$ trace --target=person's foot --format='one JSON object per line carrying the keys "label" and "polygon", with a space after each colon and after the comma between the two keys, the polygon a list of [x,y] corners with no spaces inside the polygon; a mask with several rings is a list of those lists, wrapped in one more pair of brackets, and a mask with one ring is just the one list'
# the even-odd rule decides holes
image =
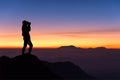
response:
{"label": "person's foot", "polygon": [[25,53],[22,53],[23,56]]}
{"label": "person's foot", "polygon": [[32,55],[30,54],[32,53],[28,52],[29,55]]}

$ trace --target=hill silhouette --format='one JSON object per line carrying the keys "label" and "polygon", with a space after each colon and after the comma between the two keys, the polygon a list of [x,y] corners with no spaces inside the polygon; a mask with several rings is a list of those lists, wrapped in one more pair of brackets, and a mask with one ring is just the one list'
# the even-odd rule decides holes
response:
{"label": "hill silhouette", "polygon": [[33,55],[24,54],[26,55],[20,55],[13,58],[11,58],[4,56],[0,57],[0,79],[32,79],[49,80],[55,80],[72,79],[86,79],[93,78],[87,74],[80,68],[76,65],[70,62],[60,62],[52,63],[40,60],[35,56]]}
{"label": "hill silhouette", "polygon": [[82,49],[77,47],[76,47],[72,45],[68,46],[62,46],[57,49],[62,50],[77,50]]}
{"label": "hill silhouette", "polygon": [[[72,45],[68,46],[62,46],[57,49],[64,49],[73,50],[80,49],[84,49],[86,48],[82,48],[74,46],[75,45]],[[89,49],[102,50],[106,50],[108,48],[102,47],[98,47],[94,48],[87,48],[85,49]]]}

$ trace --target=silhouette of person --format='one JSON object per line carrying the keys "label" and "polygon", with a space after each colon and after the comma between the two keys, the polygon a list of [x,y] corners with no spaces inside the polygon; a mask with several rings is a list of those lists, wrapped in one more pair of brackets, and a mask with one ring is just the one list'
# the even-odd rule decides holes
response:
{"label": "silhouette of person", "polygon": [[22,23],[22,34],[24,42],[24,44],[22,50],[22,54],[25,54],[25,50],[27,46],[27,43],[29,45],[29,49],[28,54],[31,54],[32,49],[33,45],[31,41],[30,34],[29,33],[31,30],[31,26],[30,28],[31,22],[29,22],[25,20],[23,20]]}

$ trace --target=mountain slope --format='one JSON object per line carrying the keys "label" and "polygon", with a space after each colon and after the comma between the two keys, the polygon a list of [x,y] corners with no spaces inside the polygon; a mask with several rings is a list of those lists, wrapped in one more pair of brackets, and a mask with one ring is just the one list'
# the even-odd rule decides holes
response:
{"label": "mountain slope", "polygon": [[25,78],[26,79],[40,79],[45,80],[43,79],[47,80],[46,79],[48,80],[55,79],[59,80],[64,79],[81,79],[92,78],[92,77],[85,73],[82,69],[70,62],[62,62],[52,63],[44,61],[39,60],[36,56],[32,55],[27,55],[27,54],[25,55],[20,55],[10,59],[11,58],[9,58],[5,56],[1,57],[0,60],[0,78],[5,79],[21,79]]}

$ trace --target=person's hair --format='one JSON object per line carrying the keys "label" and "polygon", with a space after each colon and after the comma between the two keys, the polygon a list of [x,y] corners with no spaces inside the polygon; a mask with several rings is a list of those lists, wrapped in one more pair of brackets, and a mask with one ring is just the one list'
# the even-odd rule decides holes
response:
{"label": "person's hair", "polygon": [[26,24],[31,25],[31,22],[29,22],[25,20],[24,21],[23,19],[22,24]]}

